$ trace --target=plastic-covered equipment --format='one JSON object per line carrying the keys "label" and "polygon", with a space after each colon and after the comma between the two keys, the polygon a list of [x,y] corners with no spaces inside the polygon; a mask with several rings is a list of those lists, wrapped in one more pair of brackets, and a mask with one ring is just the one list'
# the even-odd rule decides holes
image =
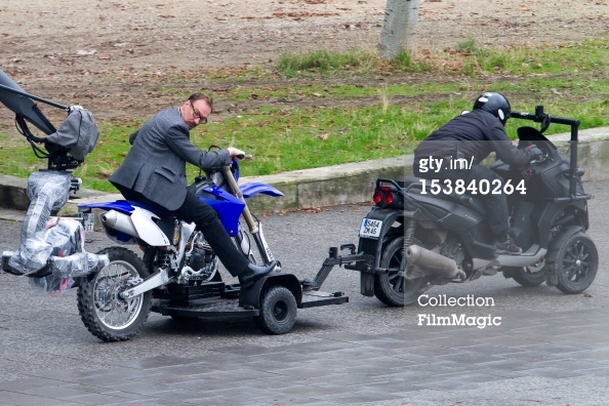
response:
{"label": "plastic-covered equipment", "polygon": [[79,106],[71,106],[68,116],[64,121],[58,130],[51,134],[46,138],[45,147],[49,152],[56,152],[65,153],[70,156],[80,164],[84,161],[85,157],[93,150],[98,139],[99,133],[91,112]]}
{"label": "plastic-covered equipment", "polygon": [[[99,131],[91,112],[78,105],[67,106],[26,93],[20,86],[0,69],[0,102],[16,114],[15,121],[18,129],[31,145],[37,157],[48,160],[48,169],[57,170],[69,170],[77,168],[84,160],[85,156],[92,151],[99,137]],[[65,110],[69,114],[58,130],[55,128],[39,109],[34,100]],[[30,130],[28,123],[32,124],[44,133],[46,137],[37,137]],[[37,145],[44,144],[44,150]]]}
{"label": "plastic-covered equipment", "polygon": [[[33,285],[40,287],[47,291],[62,291],[74,284],[74,279],[83,276],[109,263],[108,256],[87,253],[84,249],[84,230],[82,224],[76,219],[51,217],[67,203],[70,192],[79,188],[80,180],[73,177],[70,170],[79,166],[94,148],[100,134],[91,112],[79,106],[65,106],[26,93],[0,69],[0,102],[14,112],[17,127],[31,145],[37,157],[48,160],[47,169],[32,173],[28,179],[27,193],[31,201],[22,226],[19,251],[4,251],[2,257],[2,268],[9,273],[31,277]],[[33,100],[44,102],[67,111],[68,116],[57,130],[43,114]],[[38,138],[30,130],[28,123],[32,124],[47,136]],[[36,145],[43,144],[44,150]]]}
{"label": "plastic-covered equipment", "polygon": [[17,252],[3,251],[3,267],[6,272],[40,278],[45,278],[44,284],[38,283],[38,286],[52,287],[60,285],[63,280],[83,276],[95,269],[108,263],[108,259],[97,255],[85,252],[84,247],[84,230],[81,223],[75,219],[52,217],[50,213],[60,208],[67,202],[72,178],[70,172],[46,171],[41,171],[31,174],[28,182],[28,193],[31,203],[25,216],[21,231],[20,246]]}

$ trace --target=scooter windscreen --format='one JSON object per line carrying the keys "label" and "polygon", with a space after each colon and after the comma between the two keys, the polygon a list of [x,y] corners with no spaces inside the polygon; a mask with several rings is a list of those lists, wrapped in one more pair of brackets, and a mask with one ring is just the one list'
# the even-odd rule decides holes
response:
{"label": "scooter windscreen", "polygon": [[526,148],[533,144],[540,146],[540,144],[544,146],[549,146],[556,150],[557,148],[554,144],[537,129],[533,127],[524,126],[517,129],[518,138],[519,138],[518,148]]}

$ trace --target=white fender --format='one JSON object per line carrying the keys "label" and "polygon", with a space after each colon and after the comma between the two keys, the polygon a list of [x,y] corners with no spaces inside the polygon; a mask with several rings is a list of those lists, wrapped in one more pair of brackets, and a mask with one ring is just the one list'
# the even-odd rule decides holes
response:
{"label": "white fender", "polygon": [[167,246],[171,244],[167,237],[154,221],[153,219],[158,219],[159,217],[147,210],[137,207],[136,206],[130,216],[115,210],[110,210],[102,214],[100,217],[101,222],[107,227],[136,237],[142,240],[151,246]]}

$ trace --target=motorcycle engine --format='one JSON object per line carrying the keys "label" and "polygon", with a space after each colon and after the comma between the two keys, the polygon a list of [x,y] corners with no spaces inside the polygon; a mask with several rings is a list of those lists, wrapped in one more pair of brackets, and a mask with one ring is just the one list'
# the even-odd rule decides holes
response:
{"label": "motorcycle engine", "polygon": [[455,238],[449,235],[445,240],[440,246],[439,253],[444,256],[454,260],[456,263],[459,270],[463,271],[463,263],[465,258],[460,242]]}
{"label": "motorcycle engine", "polygon": [[219,271],[217,265],[218,259],[209,245],[204,239],[200,232],[192,239],[190,250],[186,255],[185,266],[182,268],[178,282],[183,284],[198,285],[213,280]]}

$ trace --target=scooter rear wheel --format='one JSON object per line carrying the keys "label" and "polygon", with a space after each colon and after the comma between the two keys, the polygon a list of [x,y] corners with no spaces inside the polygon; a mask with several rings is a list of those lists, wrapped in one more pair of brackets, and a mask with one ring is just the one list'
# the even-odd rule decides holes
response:
{"label": "scooter rear wheel", "polygon": [[427,284],[427,278],[424,277],[411,280],[404,278],[404,272],[406,265],[404,262],[404,236],[401,235],[388,242],[382,252],[380,266],[384,268],[399,269],[399,271],[391,271],[381,274],[375,275],[374,294],[380,301],[386,305],[394,307],[402,307],[416,302],[419,294]]}

